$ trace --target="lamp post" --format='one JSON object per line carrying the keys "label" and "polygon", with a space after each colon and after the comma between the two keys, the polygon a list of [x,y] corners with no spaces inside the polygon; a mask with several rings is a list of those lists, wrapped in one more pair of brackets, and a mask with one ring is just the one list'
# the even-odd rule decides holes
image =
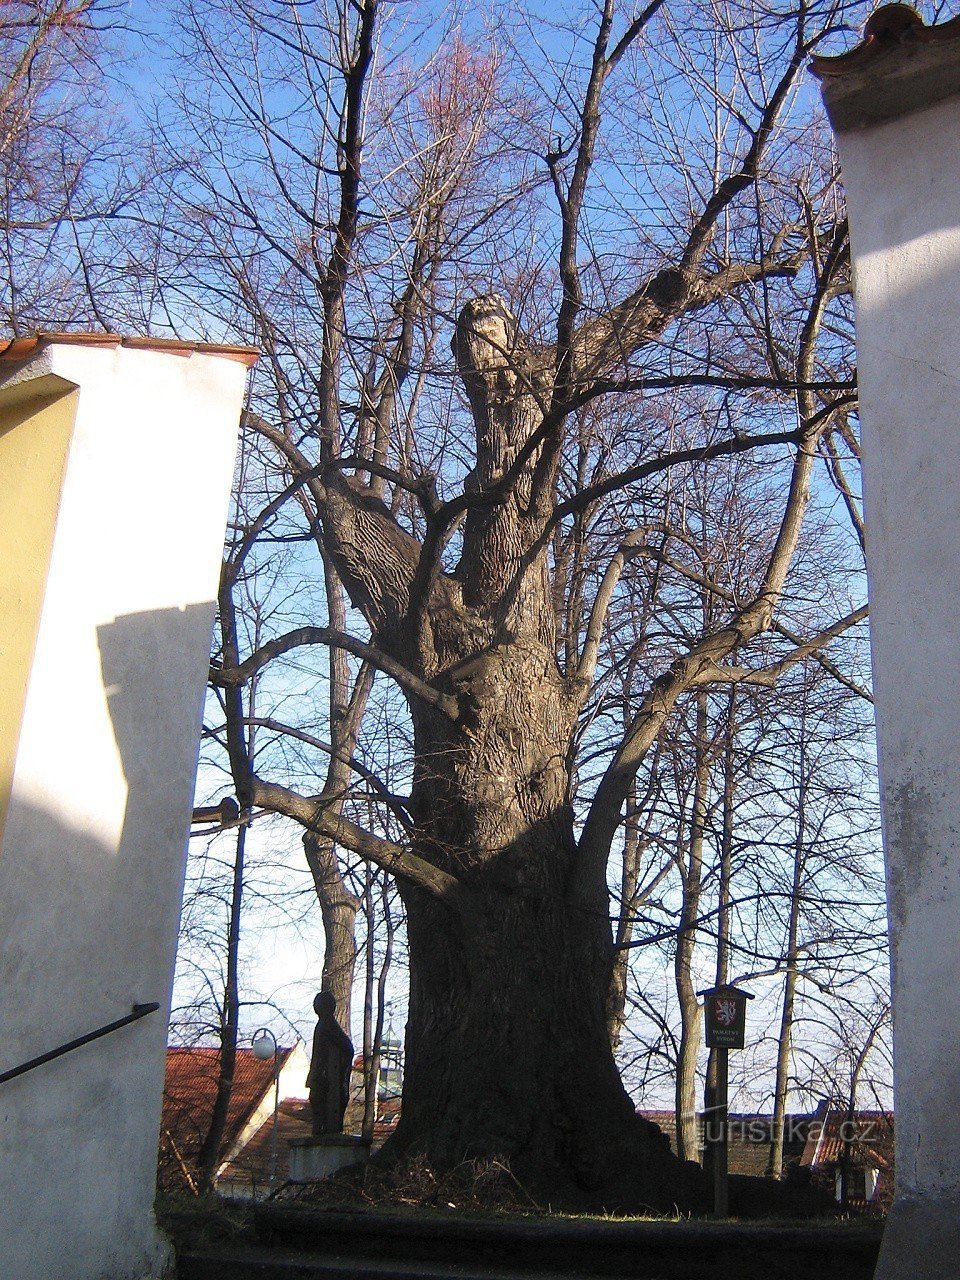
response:
{"label": "lamp post", "polygon": [[272,1132],[269,1183],[271,1190],[275,1187],[277,1172],[278,1146],[280,1051],[275,1034],[269,1028],[260,1028],[254,1034],[252,1040],[252,1049],[254,1056],[259,1060],[268,1062],[272,1056],[274,1067],[274,1104]]}

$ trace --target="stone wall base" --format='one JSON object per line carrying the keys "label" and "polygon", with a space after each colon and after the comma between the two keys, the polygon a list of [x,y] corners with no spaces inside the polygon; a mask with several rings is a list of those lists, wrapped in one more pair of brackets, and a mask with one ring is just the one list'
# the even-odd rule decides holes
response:
{"label": "stone wall base", "polygon": [[894,1201],[886,1225],[874,1280],[902,1280],[906,1277],[920,1277],[924,1280],[955,1280],[960,1272],[960,1201],[939,1196],[916,1198],[901,1196]]}
{"label": "stone wall base", "polygon": [[370,1140],[359,1136],[342,1134],[290,1140],[289,1181],[296,1183],[301,1183],[326,1180],[341,1170],[366,1164],[370,1151]]}

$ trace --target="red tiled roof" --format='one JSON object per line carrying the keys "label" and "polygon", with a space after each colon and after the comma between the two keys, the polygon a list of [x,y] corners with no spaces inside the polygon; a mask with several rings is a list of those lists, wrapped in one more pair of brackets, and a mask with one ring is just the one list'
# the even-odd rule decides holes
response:
{"label": "red tiled roof", "polygon": [[[766,1174],[772,1140],[772,1116],[752,1113],[731,1113],[728,1118],[729,1128],[728,1164],[730,1173],[757,1176]],[[784,1165],[798,1162],[804,1149],[810,1125],[815,1122],[815,1118],[808,1115],[789,1115],[785,1118],[783,1152]],[[638,1110],[637,1114],[658,1125],[669,1140],[673,1152],[677,1151],[676,1116],[674,1110]],[[698,1117],[699,1147],[703,1155],[705,1118],[701,1113]]]}
{"label": "red tiled roof", "polygon": [[241,362],[251,368],[260,355],[256,348],[242,345],[212,343],[174,339],[128,336],[106,333],[45,331],[8,340],[4,346],[0,346],[0,361],[20,363],[49,345],[77,345],[110,348],[123,347],[135,349],[144,349],[188,356],[195,353],[220,355]]}
{"label": "red tiled roof", "polygon": [[[219,1071],[219,1049],[204,1047],[168,1047],[167,1051],[160,1145],[160,1181],[166,1188],[182,1183],[184,1179],[183,1164],[193,1175],[196,1170],[196,1159],[208,1128],[216,1094]],[[238,1049],[231,1095],[221,1148],[222,1153],[227,1151],[273,1083],[274,1062],[257,1059],[250,1048]],[[281,1048],[280,1067],[294,1050]]]}
{"label": "red tiled roof", "polygon": [[838,1163],[844,1155],[845,1147],[849,1142],[851,1161],[879,1169],[893,1167],[894,1116],[890,1111],[856,1111],[851,1118],[845,1110],[835,1109],[828,1112],[825,1118],[815,1120],[808,1137],[800,1163],[811,1167]]}
{"label": "red tiled roof", "polygon": [[[269,1185],[272,1161],[273,1119],[272,1114],[237,1154],[220,1172],[217,1184],[227,1192],[240,1186],[254,1190]],[[277,1127],[277,1182],[282,1183],[288,1179],[289,1143],[292,1139],[310,1137],[312,1132],[312,1118],[308,1101],[301,1099],[285,1099],[280,1102]]]}
{"label": "red tiled roof", "polygon": [[848,1199],[848,1207],[858,1211],[883,1212],[889,1209],[893,1197],[895,1169],[894,1138],[894,1114],[888,1111],[856,1111],[852,1117],[843,1109],[832,1109],[826,1115],[815,1118],[800,1163],[811,1169],[815,1180],[828,1189],[835,1187],[846,1155],[850,1170],[872,1169],[877,1171],[877,1184],[869,1203],[853,1192]]}

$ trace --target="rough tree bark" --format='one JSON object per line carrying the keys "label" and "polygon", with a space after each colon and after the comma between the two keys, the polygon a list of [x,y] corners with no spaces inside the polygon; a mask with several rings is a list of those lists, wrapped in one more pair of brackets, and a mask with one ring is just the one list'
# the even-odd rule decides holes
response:
{"label": "rough tree bark", "polygon": [[[555,659],[554,616],[545,549],[534,551],[546,521],[534,502],[534,462],[504,502],[468,511],[457,599],[433,605],[419,639],[418,666],[425,676],[443,672],[442,687],[458,700],[455,718],[411,697],[416,763],[411,808],[418,825],[413,847],[417,855],[457,877],[463,896],[454,912],[415,886],[401,885],[408,915],[411,979],[404,1099],[394,1148],[421,1151],[442,1167],[470,1155],[506,1154],[520,1178],[541,1186],[610,1199],[619,1172],[627,1198],[630,1169],[642,1171],[628,1190],[655,1205],[674,1201],[683,1182],[659,1132],[637,1121],[615,1067],[606,1028],[605,1005],[613,958],[608,919],[571,902],[567,890],[577,856],[567,761],[580,704],[579,688],[561,676]],[[541,422],[536,403],[516,372],[519,335],[502,301],[489,297],[468,305],[458,323],[454,352],[470,399],[477,436],[477,464],[472,482],[482,491],[510,468]]]}

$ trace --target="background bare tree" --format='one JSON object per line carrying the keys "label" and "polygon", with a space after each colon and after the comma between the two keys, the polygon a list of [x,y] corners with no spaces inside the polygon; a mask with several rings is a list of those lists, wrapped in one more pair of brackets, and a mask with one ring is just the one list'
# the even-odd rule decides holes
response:
{"label": "background bare tree", "polygon": [[11,334],[46,328],[139,326],[138,277],[146,244],[156,244],[156,233],[141,203],[155,175],[155,159],[146,125],[135,129],[131,112],[119,106],[125,91],[116,65],[130,32],[126,29],[127,9],[115,0],[2,0],[0,7],[0,293],[3,327]]}

